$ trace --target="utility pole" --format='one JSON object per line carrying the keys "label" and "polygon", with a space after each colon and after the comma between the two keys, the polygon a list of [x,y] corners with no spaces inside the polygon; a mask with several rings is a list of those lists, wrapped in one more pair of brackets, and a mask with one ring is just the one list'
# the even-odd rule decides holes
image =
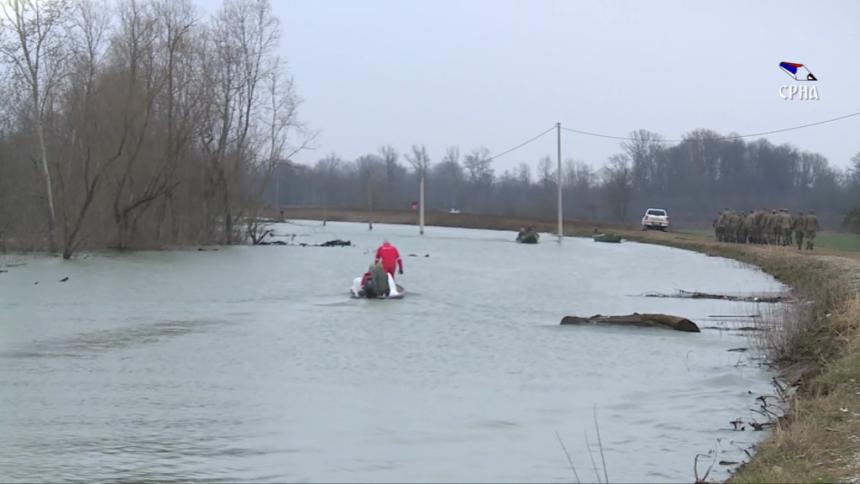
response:
{"label": "utility pole", "polygon": [[[275,198],[275,204],[276,210],[280,211],[280,177],[276,176]],[[280,220],[281,222],[284,220]]]}
{"label": "utility pole", "polygon": [[424,175],[424,167],[421,171],[420,184],[420,188],[419,211],[419,215],[420,235],[424,235],[424,184],[425,180]]}
{"label": "utility pole", "polygon": [[562,169],[561,146],[561,124],[557,122],[557,142],[558,148],[557,173],[558,183],[557,181],[558,189],[558,242],[561,243],[563,239],[563,223],[562,200]]}

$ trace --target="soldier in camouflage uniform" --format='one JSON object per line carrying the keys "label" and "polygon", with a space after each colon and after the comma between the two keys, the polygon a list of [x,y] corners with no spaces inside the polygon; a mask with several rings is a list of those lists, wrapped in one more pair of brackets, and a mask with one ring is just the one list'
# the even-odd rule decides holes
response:
{"label": "soldier in camouflage uniform", "polygon": [[737,213],[733,209],[729,216],[729,222],[728,226],[729,232],[729,242],[736,243],[738,239],[739,217]]}
{"label": "soldier in camouflage uniform", "polygon": [[721,214],[718,224],[720,228],[721,236],[722,237],[721,242],[728,242],[728,236],[729,214],[729,210],[727,207]]}
{"label": "soldier in camouflage uniform", "polygon": [[741,212],[740,216],[739,233],[738,242],[742,244],[747,243],[748,235],[748,217],[746,212]]}
{"label": "soldier in camouflage uniform", "polygon": [[761,233],[762,213],[761,209],[753,211],[751,223],[751,228],[752,234],[751,239],[751,243],[758,244],[762,243],[761,240]]}
{"label": "soldier in camouflage uniform", "polygon": [[790,244],[791,240],[791,233],[792,217],[784,207],[780,212],[779,217],[779,232],[781,239],[780,241],[782,246],[786,246]]}
{"label": "soldier in camouflage uniform", "polygon": [[781,241],[780,232],[780,227],[781,227],[778,214],[776,209],[772,209],[770,216],[769,223],[769,228],[771,243],[771,245],[779,245]]}
{"label": "soldier in camouflage uniform", "polygon": [[754,230],[756,234],[756,244],[764,244],[764,229],[765,215],[766,213],[764,209],[760,209],[756,211]]}
{"label": "soldier in camouflage uniform", "polygon": [[712,224],[715,232],[715,237],[718,242],[723,242],[722,220],[722,212],[718,212],[717,216],[714,220]]}
{"label": "soldier in camouflage uniform", "polygon": [[793,227],[794,235],[797,242],[798,250],[802,250],[802,246],[804,235],[804,231],[805,219],[804,215],[802,211],[800,211],[797,216],[793,218]]}
{"label": "soldier in camouflage uniform", "polygon": [[820,228],[819,222],[817,218],[814,213],[814,210],[810,210],[808,215],[805,218],[804,231],[804,235],[807,241],[807,250],[813,250],[815,237]]}

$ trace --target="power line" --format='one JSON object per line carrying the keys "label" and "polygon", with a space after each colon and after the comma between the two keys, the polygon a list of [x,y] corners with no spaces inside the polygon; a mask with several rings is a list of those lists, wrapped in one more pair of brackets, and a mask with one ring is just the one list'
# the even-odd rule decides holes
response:
{"label": "power line", "polygon": [[538,139],[552,131],[558,128],[556,126],[552,126],[552,127],[542,133],[519,145],[515,147],[496,155],[490,157],[488,161],[491,161],[499,157],[503,156],[516,150]]}
{"label": "power line", "polygon": [[[802,129],[834,122],[860,115],[860,111],[850,114],[809,124],[786,128],[763,132],[743,135],[714,138],[709,138],[708,141],[727,140],[731,140],[762,136]],[[567,131],[588,136],[627,141],[635,141],[638,139],[627,137],[621,137],[589,132],[568,128],[562,126],[561,129]],[[681,142],[689,140],[678,139],[664,140],[658,142]]]}

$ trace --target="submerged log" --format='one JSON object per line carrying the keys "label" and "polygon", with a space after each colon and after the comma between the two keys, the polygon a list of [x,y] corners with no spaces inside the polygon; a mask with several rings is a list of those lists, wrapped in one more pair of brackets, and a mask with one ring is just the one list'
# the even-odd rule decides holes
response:
{"label": "submerged log", "polygon": [[673,294],[665,294],[657,292],[651,292],[640,294],[639,296],[647,297],[664,298],[703,299],[709,299],[742,302],[776,303],[793,301],[791,297],[780,295],[751,295],[747,296],[733,295],[711,294],[707,293],[679,290]]}
{"label": "submerged log", "polygon": [[676,316],[661,314],[643,314],[635,313],[630,315],[614,316],[609,316],[597,315],[586,318],[574,316],[566,316],[561,321],[560,325],[587,324],[607,324],[629,326],[654,327],[686,332],[700,332],[699,327],[694,323],[688,319]]}
{"label": "submerged log", "polygon": [[352,246],[351,241],[345,241],[338,239],[329,241],[326,242],[318,245],[321,247],[335,247],[340,246],[338,247]]}

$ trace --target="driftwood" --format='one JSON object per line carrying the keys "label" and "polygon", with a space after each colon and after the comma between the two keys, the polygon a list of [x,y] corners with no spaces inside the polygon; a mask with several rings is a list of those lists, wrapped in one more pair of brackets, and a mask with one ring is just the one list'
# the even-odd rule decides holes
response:
{"label": "driftwood", "polygon": [[268,242],[264,241],[260,242],[255,245],[298,245],[302,247],[306,247],[310,246],[315,247],[348,247],[352,246],[351,241],[345,241],[337,239],[318,244],[310,244],[306,243],[292,244],[291,242],[277,241]]}
{"label": "driftwood", "polygon": [[700,299],[708,299],[732,301],[747,302],[772,303],[776,303],[792,301],[792,298],[785,296],[768,296],[762,295],[740,296],[713,294],[698,292],[691,292],[682,290],[678,290],[675,294],[665,294],[657,292],[649,292],[638,295],[644,297],[669,298]]}
{"label": "driftwood", "polygon": [[643,314],[635,313],[630,315],[616,316],[608,316],[596,315],[591,317],[585,318],[573,316],[566,316],[561,321],[560,325],[585,324],[607,324],[629,326],[652,327],[670,329],[686,332],[700,332],[699,327],[689,319],[665,314]]}
{"label": "driftwood", "polygon": [[352,246],[351,241],[345,241],[338,239],[334,240],[332,240],[319,245],[321,247],[333,247],[338,246],[342,247],[347,246]]}

